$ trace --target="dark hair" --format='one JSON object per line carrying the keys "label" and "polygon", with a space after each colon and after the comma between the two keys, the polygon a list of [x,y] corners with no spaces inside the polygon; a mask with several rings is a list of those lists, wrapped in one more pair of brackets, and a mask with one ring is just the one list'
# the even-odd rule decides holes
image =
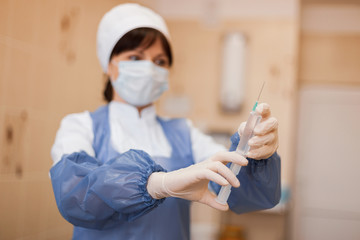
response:
{"label": "dark hair", "polygon": [[[122,37],[120,39],[116,44],[111,53],[109,60],[110,61],[112,57],[121,53],[129,50],[133,50],[140,46],[144,47],[144,50],[148,48],[159,38],[161,42],[163,48],[169,60],[169,67],[172,63],[172,54],[170,46],[166,38],[162,33],[155,29],[151,28],[138,28],[133,30],[132,30],[127,33]],[[113,95],[113,88],[109,77],[106,83],[103,93],[104,99],[108,102],[112,101]]]}

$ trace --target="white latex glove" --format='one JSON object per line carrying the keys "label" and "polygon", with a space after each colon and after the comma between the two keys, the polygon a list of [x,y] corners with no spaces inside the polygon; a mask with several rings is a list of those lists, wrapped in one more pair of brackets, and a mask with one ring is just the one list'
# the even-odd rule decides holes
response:
{"label": "white latex glove", "polygon": [[219,203],[215,200],[217,196],[213,193],[209,191],[208,186],[209,181],[212,181],[222,186],[230,184],[234,187],[239,187],[240,184],[237,178],[225,164],[229,162],[233,162],[242,166],[246,166],[248,162],[244,157],[234,152],[221,152],[202,162],[189,166],[189,167],[166,173],[164,172],[156,172],[151,174],[148,180],[147,190],[153,198],[158,199],[171,196],[199,202],[206,204],[216,209],[225,211],[228,210],[228,204],[224,205]]}
{"label": "white latex glove", "polygon": [[[256,111],[258,113],[262,116],[260,123],[255,127],[254,132],[254,136],[249,140],[248,145],[251,147],[246,157],[252,158],[257,160],[269,158],[273,154],[274,154],[277,149],[279,144],[278,141],[278,123],[277,119],[271,116],[270,106],[266,103],[262,103],[257,106]],[[245,128],[246,122],[240,124],[239,131],[240,138]]]}

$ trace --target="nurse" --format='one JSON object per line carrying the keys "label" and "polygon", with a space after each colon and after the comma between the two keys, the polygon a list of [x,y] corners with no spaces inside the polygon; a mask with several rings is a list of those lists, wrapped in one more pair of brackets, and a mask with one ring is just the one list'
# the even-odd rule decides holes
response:
{"label": "nurse", "polygon": [[[194,127],[188,119],[168,119],[157,116],[153,103],[168,89],[168,71],[172,64],[172,57],[169,32],[163,19],[151,10],[136,4],[122,4],[106,13],[99,24],[97,36],[97,54],[104,73],[109,77],[104,94],[107,104],[92,112],[87,111],[66,116],[62,121],[51,151],[54,164],[50,171],[53,188],[58,208],[63,217],[74,225],[73,239],[167,239],[190,239],[189,210],[191,201],[197,201],[223,211],[230,209],[238,214],[273,207],[278,203],[280,196],[280,159],[276,152],[278,144],[277,129],[277,120],[270,116],[270,107],[266,104],[260,104],[256,110],[263,116],[262,121],[255,130],[255,135],[250,141],[251,149],[247,160],[233,151],[238,143],[241,130],[233,136],[230,152]],[[215,200],[219,188],[230,183],[234,187],[227,205],[222,205]],[[232,162],[244,166],[237,177],[224,164]]]}

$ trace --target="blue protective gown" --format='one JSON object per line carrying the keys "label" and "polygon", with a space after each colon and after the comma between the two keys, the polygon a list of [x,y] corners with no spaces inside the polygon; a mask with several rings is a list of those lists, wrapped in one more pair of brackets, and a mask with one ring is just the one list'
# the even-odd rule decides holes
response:
{"label": "blue protective gown", "polygon": [[[50,171],[56,202],[60,212],[64,218],[74,225],[74,239],[127,239],[131,240],[154,239],[158,240],[167,239],[190,239],[189,223],[190,219],[189,214],[190,202],[183,199],[170,197],[165,199],[156,200],[149,195],[146,189],[147,180],[151,173],[159,171],[171,171],[189,166],[194,163],[192,153],[190,132],[184,119],[163,120],[157,117],[172,148],[172,153],[170,158],[151,157],[142,150],[130,150],[124,153],[117,153],[110,144],[109,109],[107,104],[91,114],[93,125],[94,138],[93,145],[96,154],[93,158],[83,151],[65,155]],[[268,159],[257,161],[250,159],[248,167],[243,167],[238,177],[241,183],[241,188],[233,189],[229,199],[229,205],[232,210],[238,213],[270,208],[276,205],[280,198],[280,157],[275,154]],[[237,147],[239,137],[236,133],[232,138],[232,151]],[[219,185],[211,183],[214,190],[219,192]]]}

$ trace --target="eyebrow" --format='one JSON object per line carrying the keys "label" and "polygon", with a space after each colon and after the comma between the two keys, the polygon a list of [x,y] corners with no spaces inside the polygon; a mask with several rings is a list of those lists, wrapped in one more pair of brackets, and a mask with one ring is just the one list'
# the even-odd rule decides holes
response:
{"label": "eyebrow", "polygon": [[[147,50],[145,49],[141,49],[137,48],[135,49],[129,50],[129,52],[134,51],[143,55],[144,55],[144,50]],[[163,57],[167,58],[168,61],[169,59],[169,57],[165,54],[167,53],[159,53],[159,54],[154,57],[154,58]]]}
{"label": "eyebrow", "polygon": [[159,53],[159,54],[155,56],[155,58],[159,57],[163,57],[161,56],[168,58],[168,56],[164,53]]}

